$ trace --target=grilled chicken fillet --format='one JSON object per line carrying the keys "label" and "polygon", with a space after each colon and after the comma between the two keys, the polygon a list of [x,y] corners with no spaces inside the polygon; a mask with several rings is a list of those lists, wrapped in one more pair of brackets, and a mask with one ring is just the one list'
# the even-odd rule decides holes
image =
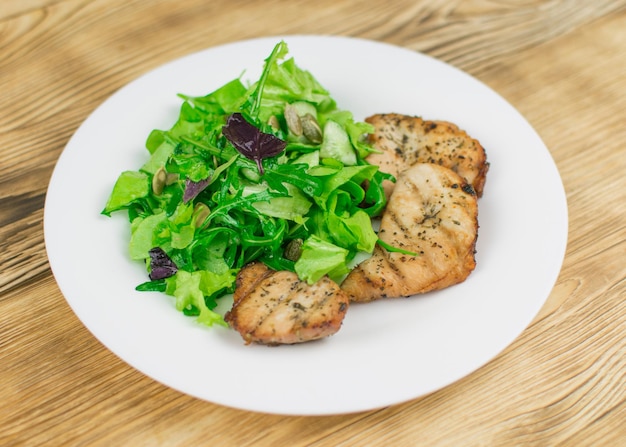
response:
{"label": "grilled chicken fillet", "polygon": [[225,316],[226,322],[234,329],[240,333],[246,344],[255,343],[271,345],[299,343],[318,339],[332,335],[339,330],[349,305],[349,298],[334,281],[325,276],[312,286],[300,280],[296,274],[288,271],[277,271],[270,269],[262,263],[256,262],[243,267],[237,276],[233,307]]}
{"label": "grilled chicken fillet", "polygon": [[350,297],[351,301],[369,301],[387,297],[403,297],[439,289],[464,281],[475,267],[474,253],[478,227],[477,212],[477,197],[472,187],[460,176],[448,168],[430,163],[416,163],[400,175],[382,218],[379,233],[380,239],[388,244],[417,254],[417,256],[388,251],[377,245],[372,256],[361,263],[346,277],[341,287]]}
{"label": "grilled chicken fillet", "polygon": [[[464,178],[467,183],[471,184],[478,197],[482,196],[486,175],[489,167],[484,149],[477,140],[473,139],[456,125],[445,121],[427,121],[420,118],[399,114],[376,114],[364,120],[373,125],[375,129],[369,138],[374,147],[383,152],[370,154],[366,160],[380,167],[381,171],[389,173],[397,177],[405,169],[415,163],[432,163],[448,167]],[[384,186],[387,197],[389,197],[394,187],[393,182],[385,181]]]}

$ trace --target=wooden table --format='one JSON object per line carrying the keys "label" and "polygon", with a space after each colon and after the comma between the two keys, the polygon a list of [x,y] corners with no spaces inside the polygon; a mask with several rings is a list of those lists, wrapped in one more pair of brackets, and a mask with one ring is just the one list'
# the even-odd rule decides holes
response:
{"label": "wooden table", "polygon": [[[374,2],[367,0],[270,1],[76,0],[1,0],[0,15],[0,445],[272,445],[489,445],[626,445],[626,17],[626,0],[564,0],[519,2],[422,0]],[[73,132],[104,99],[136,77],[179,56],[227,42],[268,35],[309,33],[355,36],[386,42],[429,54],[470,73],[500,93],[524,115],[545,141],[561,173],[569,205],[569,239],[564,263],[556,285],[539,314],[513,344],[484,367],[448,387],[408,403],[364,413],[324,417],[289,417],[251,413],[219,406],[184,395],[145,377],[104,348],[73,314],[56,285],[46,258],[42,221],[46,190],[54,165]]]}

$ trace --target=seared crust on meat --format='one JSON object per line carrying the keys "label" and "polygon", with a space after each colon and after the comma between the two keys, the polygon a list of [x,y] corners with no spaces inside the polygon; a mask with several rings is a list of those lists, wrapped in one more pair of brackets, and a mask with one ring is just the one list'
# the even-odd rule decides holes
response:
{"label": "seared crust on meat", "polygon": [[389,297],[403,297],[439,289],[464,281],[476,266],[474,255],[478,229],[477,210],[477,197],[471,186],[452,170],[436,164],[417,163],[401,174],[382,218],[379,233],[380,239],[390,245],[417,254],[417,256],[388,251],[377,245],[372,256],[361,263],[351,271],[340,287],[348,293],[352,301],[368,301]]}
{"label": "seared crust on meat", "polygon": [[325,276],[312,286],[300,280],[294,272],[272,270],[259,261],[243,267],[237,276],[233,307],[225,316],[225,321],[234,329],[240,333],[246,344],[255,343],[271,345],[299,343],[319,339],[336,333],[340,328],[349,305],[349,298],[334,281]]}
{"label": "seared crust on meat", "polygon": [[[426,121],[421,118],[392,113],[374,115],[364,120],[374,126],[375,130],[370,136],[370,142],[383,153],[369,155],[366,160],[380,167],[381,171],[389,173],[397,177],[404,170],[415,163],[433,163],[450,168],[464,178],[470,184],[481,198],[489,165],[486,159],[485,150],[478,141],[472,138],[464,131],[454,124],[443,121]],[[384,185],[388,198],[393,188],[393,183],[387,181]]]}

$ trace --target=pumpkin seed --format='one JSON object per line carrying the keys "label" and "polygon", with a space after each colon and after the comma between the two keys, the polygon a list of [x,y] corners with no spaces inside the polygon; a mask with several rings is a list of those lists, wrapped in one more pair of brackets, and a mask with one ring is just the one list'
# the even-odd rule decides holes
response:
{"label": "pumpkin seed", "polygon": [[162,167],[157,170],[153,176],[152,183],[152,190],[155,195],[161,195],[163,191],[166,184],[167,176],[166,170]]}
{"label": "pumpkin seed", "polygon": [[167,173],[165,184],[166,185],[170,185],[175,183],[179,180],[180,176],[178,173]]}
{"label": "pumpkin seed", "polygon": [[299,259],[302,253],[302,249],[303,241],[302,239],[292,239],[287,245],[284,251],[284,257],[287,259],[295,262]]}
{"label": "pumpkin seed", "polygon": [[194,215],[195,217],[194,224],[196,228],[200,228],[204,223],[206,219],[210,214],[210,208],[206,204],[202,203],[197,203],[194,208]]}
{"label": "pumpkin seed", "polygon": [[301,118],[301,122],[304,136],[311,142],[316,144],[320,144],[323,140],[322,131],[317,121],[313,115],[307,113]]}
{"label": "pumpkin seed", "polygon": [[280,124],[277,117],[274,115],[273,115],[268,119],[268,123],[275,131],[280,130]]}
{"label": "pumpkin seed", "polygon": [[302,124],[301,119],[297,112],[296,108],[290,104],[286,104],[284,111],[285,119],[288,127],[292,134],[296,136],[301,136],[303,132]]}

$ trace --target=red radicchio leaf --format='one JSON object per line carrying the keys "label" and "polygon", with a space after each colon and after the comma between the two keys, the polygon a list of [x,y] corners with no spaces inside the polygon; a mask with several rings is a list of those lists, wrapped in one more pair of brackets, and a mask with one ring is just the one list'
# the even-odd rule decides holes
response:
{"label": "red radicchio leaf", "polygon": [[208,186],[209,182],[209,178],[195,182],[189,179],[186,179],[184,192],[183,197],[183,202],[187,203],[192,200],[196,197]]}
{"label": "red radicchio leaf", "polygon": [[155,247],[149,251],[150,259],[150,270],[149,278],[152,280],[164,279],[174,275],[178,269],[176,265],[160,247]]}
{"label": "red radicchio leaf", "polygon": [[271,134],[267,134],[262,132],[252,124],[248,123],[240,113],[231,114],[222,130],[224,135],[242,155],[251,160],[255,161],[257,165],[260,175],[264,175],[264,170],[262,166],[262,159],[275,156],[282,152],[285,148],[287,143]]}

